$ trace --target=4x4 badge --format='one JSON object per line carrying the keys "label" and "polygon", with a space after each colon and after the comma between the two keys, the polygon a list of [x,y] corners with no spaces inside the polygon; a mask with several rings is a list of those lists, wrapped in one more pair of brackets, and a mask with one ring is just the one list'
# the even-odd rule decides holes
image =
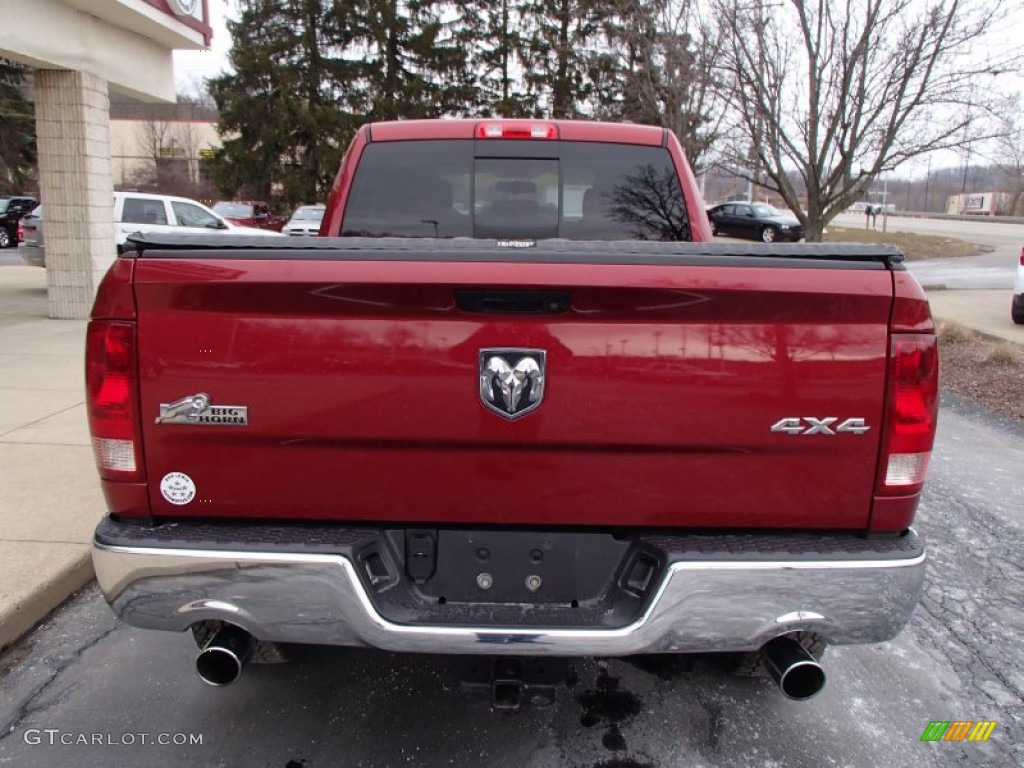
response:
{"label": "4x4 badge", "polygon": [[508,419],[516,419],[537,408],[543,399],[546,375],[546,351],[538,349],[491,348],[479,350],[479,388],[481,401],[486,408]]}
{"label": "4x4 badge", "polygon": [[224,426],[246,426],[248,422],[246,406],[215,406],[210,404],[210,396],[205,393],[198,393],[167,404],[160,403],[160,413],[156,420],[156,424],[178,424]]}

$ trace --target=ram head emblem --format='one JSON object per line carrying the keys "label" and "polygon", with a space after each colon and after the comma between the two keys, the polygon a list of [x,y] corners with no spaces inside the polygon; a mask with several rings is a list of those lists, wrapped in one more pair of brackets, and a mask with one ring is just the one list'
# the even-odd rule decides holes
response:
{"label": "ram head emblem", "polygon": [[481,349],[479,359],[480,398],[485,407],[509,419],[515,419],[538,407],[543,397],[545,386],[546,351],[533,349]]}

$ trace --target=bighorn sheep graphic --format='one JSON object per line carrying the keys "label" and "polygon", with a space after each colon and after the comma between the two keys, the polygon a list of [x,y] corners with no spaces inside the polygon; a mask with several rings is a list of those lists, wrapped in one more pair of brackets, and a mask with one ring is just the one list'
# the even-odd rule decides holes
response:
{"label": "bighorn sheep graphic", "polygon": [[160,404],[160,414],[156,420],[156,424],[167,423],[173,423],[192,422],[197,420],[200,414],[210,406],[210,396],[205,393],[197,393],[180,399],[170,404]]}
{"label": "bighorn sheep graphic", "polygon": [[528,399],[530,403],[538,403],[543,395],[544,375],[538,363],[532,357],[523,357],[513,367],[502,357],[495,356],[489,358],[484,366],[480,377],[481,395],[485,401],[491,403],[495,403],[495,390],[500,391],[506,411],[510,414],[516,414],[528,381],[530,385]]}

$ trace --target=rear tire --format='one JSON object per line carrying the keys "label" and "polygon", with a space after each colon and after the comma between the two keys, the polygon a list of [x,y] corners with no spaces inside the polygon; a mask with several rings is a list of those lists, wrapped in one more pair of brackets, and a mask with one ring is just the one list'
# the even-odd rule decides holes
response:
{"label": "rear tire", "polygon": [[0,226],[0,249],[11,247],[13,239],[11,235],[6,228]]}
{"label": "rear tire", "polygon": [[766,226],[761,231],[761,240],[765,243],[774,243],[778,237],[778,232],[774,227]]}
{"label": "rear tire", "polygon": [[713,220],[710,220],[710,226],[711,232],[713,236],[717,236],[719,233],[718,228],[716,224]]}
{"label": "rear tire", "polygon": [[1015,297],[1011,305],[1011,316],[1014,323],[1018,325],[1024,325],[1024,301],[1018,303]]}

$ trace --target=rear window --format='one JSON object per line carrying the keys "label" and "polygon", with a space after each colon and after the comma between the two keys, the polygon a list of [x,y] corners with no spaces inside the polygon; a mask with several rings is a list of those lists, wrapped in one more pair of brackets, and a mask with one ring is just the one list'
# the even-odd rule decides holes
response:
{"label": "rear window", "polygon": [[136,223],[156,225],[164,225],[168,224],[163,200],[156,199],[125,197],[121,218],[121,223]]}
{"label": "rear window", "polygon": [[690,235],[678,178],[669,153],[665,148],[599,143],[559,142],[553,158],[550,144],[536,154],[549,157],[530,157],[529,142],[501,142],[518,145],[513,157],[483,157],[489,145],[482,141],[479,151],[472,140],[385,142],[367,145],[359,162],[343,220],[343,236],[388,237],[562,238],[580,240],[690,240]]}
{"label": "rear window", "polygon": [[321,207],[301,207],[296,209],[291,218],[294,221],[320,221],[324,218],[325,212],[325,208]]}
{"label": "rear window", "polygon": [[249,204],[229,202],[217,202],[213,207],[213,211],[225,217],[246,218],[252,218],[254,214],[253,206]]}

